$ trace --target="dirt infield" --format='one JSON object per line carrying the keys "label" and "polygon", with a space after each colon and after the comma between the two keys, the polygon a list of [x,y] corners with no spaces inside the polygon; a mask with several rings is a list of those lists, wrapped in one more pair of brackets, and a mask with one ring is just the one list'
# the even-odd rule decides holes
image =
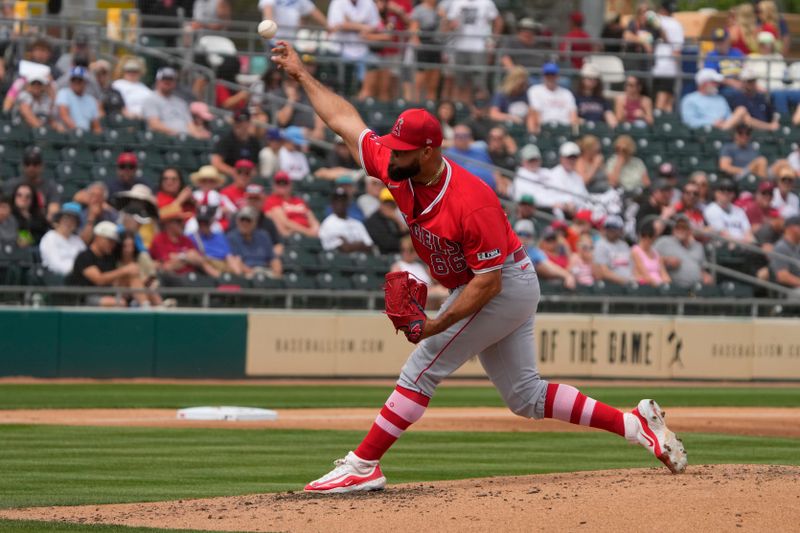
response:
{"label": "dirt infield", "polygon": [[97,523],[168,528],[191,528],[220,531],[424,531],[453,532],[498,530],[511,532],[560,531],[616,532],[625,530],[646,531],[786,531],[800,523],[800,467],[749,465],[692,466],[684,475],[672,476],[663,469],[616,470],[396,485],[381,493],[321,496],[287,493],[150,503],[36,508],[0,511],[0,518],[66,521],[89,524]]}
{"label": "dirt infield", "polygon": [[[279,409],[279,420],[254,422],[195,421],[177,420],[174,409],[63,409],[9,410],[0,411],[0,424],[44,424],[90,426],[191,427],[239,429],[303,429],[368,430],[376,415],[376,408],[353,408],[349,409]],[[705,408],[673,408],[668,410],[667,419],[671,429],[677,432],[707,432],[748,435],[800,437],[800,408]],[[551,420],[532,421],[515,416],[505,408],[430,408],[414,427],[414,431],[501,431],[524,432],[549,431],[593,431],[591,429]]]}

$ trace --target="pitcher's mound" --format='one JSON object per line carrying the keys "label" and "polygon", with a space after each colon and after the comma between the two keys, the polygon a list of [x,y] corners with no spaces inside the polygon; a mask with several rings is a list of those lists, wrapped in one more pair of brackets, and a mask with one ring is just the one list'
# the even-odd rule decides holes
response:
{"label": "pitcher's mound", "polygon": [[590,532],[649,531],[780,531],[794,528],[800,521],[800,467],[749,465],[690,466],[685,475],[672,476],[664,469],[617,470],[393,485],[384,492],[329,496],[287,493],[139,504],[37,508],[0,511],[1,518],[29,519],[228,531],[430,531],[445,532],[486,531],[585,531]]}

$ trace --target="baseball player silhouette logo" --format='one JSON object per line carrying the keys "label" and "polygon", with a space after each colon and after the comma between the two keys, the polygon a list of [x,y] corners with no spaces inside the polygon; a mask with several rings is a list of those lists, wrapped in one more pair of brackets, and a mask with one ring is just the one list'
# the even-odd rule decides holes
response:
{"label": "baseball player silhouette logo", "polygon": [[392,134],[397,137],[401,137],[401,129],[403,125],[404,120],[402,118],[398,120],[397,121],[392,130]]}

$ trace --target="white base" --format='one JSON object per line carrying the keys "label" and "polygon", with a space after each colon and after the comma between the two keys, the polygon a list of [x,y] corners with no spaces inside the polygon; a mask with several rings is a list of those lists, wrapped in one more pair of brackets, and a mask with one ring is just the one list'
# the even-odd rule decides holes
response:
{"label": "white base", "polygon": [[177,411],[177,419],[181,420],[246,421],[275,420],[279,417],[277,411],[267,409],[246,407],[224,406],[214,407],[207,406],[203,407],[196,407],[181,409]]}

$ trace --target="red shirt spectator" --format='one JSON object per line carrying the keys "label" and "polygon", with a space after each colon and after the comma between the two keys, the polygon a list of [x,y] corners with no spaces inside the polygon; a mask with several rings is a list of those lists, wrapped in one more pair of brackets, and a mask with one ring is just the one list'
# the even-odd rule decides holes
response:
{"label": "red shirt spectator", "polygon": [[593,46],[590,35],[583,30],[584,18],[582,12],[573,12],[570,16],[570,31],[565,34],[562,41],[559,45],[559,50],[563,56],[570,58],[573,68],[580,69],[583,65],[584,57],[593,51]]}
{"label": "red shirt spectator", "polygon": [[745,202],[741,206],[739,202],[735,203],[743,208],[752,227],[757,227],[764,223],[769,219],[780,218],[780,212],[771,206],[775,186],[769,182],[761,182],[758,187],[756,196],[752,197]]}
{"label": "red shirt spectator", "polygon": [[233,183],[225,187],[220,191],[222,195],[227,197],[236,207],[239,210],[247,205],[245,194],[248,185],[252,182],[255,165],[253,162],[247,159],[241,159],[236,162],[234,166],[236,173]]}
{"label": "red shirt spectator", "polygon": [[[192,241],[182,233],[182,217],[179,213],[168,216],[162,216],[162,223],[164,230],[157,234],[154,238],[150,248],[150,254],[153,259],[162,264],[180,257],[185,256],[187,252],[196,251],[196,247]],[[182,275],[196,270],[189,262],[184,262],[182,265],[171,271]]]}
{"label": "red shirt spectator", "polygon": [[319,223],[314,214],[303,199],[291,195],[291,181],[288,174],[282,170],[274,175],[274,182],[273,193],[264,200],[263,212],[269,216],[275,223],[280,233],[284,236],[299,232],[307,236],[314,237],[318,236]]}

